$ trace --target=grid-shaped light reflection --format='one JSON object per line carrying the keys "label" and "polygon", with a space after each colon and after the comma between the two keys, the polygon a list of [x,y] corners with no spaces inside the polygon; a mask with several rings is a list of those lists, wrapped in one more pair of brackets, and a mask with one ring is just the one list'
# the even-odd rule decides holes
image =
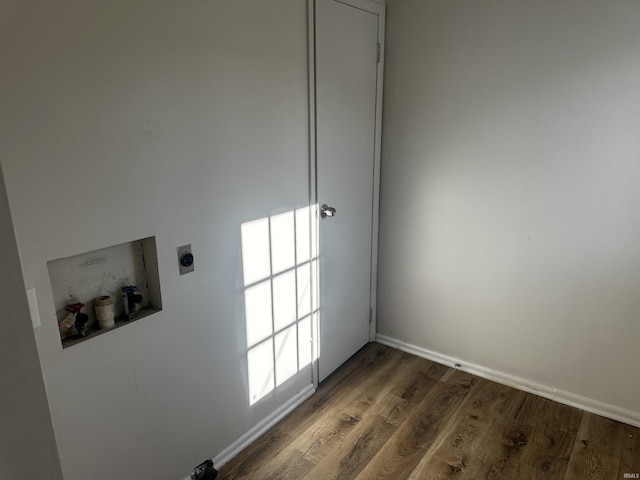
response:
{"label": "grid-shaped light reflection", "polygon": [[279,386],[298,372],[297,358],[297,324],[292,326],[275,335],[275,345],[276,357],[275,361],[276,377],[276,386]]}
{"label": "grid-shaped light reflection", "polygon": [[241,226],[244,286],[250,285],[258,281],[269,277],[271,273],[269,233],[269,218],[262,219],[246,223]]}
{"label": "grid-shaped light reflection", "polygon": [[311,292],[312,258],[310,244],[310,206],[245,223],[241,226],[247,351],[249,400],[252,405],[312,363],[312,297]]}
{"label": "grid-shaped light reflection", "polygon": [[272,311],[271,286],[269,281],[265,281],[254,285],[245,289],[245,309],[247,340],[247,344],[250,348],[262,340],[269,337],[273,334]]}
{"label": "grid-shaped light reflection", "polygon": [[279,275],[273,278],[274,325],[276,330],[280,330],[292,324],[297,320],[296,303],[296,270],[290,270]]}
{"label": "grid-shaped light reflection", "polygon": [[290,268],[294,267],[296,263],[296,244],[294,220],[294,211],[284,213],[270,217],[271,235],[271,245],[272,273],[276,274]]}
{"label": "grid-shaped light reflection", "polygon": [[275,377],[273,357],[273,337],[249,349],[248,354],[248,366],[249,384],[250,400],[252,404],[272,391]]}

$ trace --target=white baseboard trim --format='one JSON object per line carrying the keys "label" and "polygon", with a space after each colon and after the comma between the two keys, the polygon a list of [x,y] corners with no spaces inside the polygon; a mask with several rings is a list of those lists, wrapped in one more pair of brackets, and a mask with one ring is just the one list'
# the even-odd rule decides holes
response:
{"label": "white baseboard trim", "polygon": [[454,357],[442,354],[381,334],[376,334],[376,341],[380,343],[435,362],[442,364],[521,390],[525,391],[592,413],[634,426],[640,427],[640,413],[629,410],[566,391],[522,377],[479,365],[463,361]]}
{"label": "white baseboard trim", "polygon": [[316,392],[314,387],[311,383],[289,400],[283,405],[267,417],[246,432],[237,440],[217,454],[213,459],[214,464],[216,469],[219,469],[226,463],[238,454],[286,416],[308,398]]}

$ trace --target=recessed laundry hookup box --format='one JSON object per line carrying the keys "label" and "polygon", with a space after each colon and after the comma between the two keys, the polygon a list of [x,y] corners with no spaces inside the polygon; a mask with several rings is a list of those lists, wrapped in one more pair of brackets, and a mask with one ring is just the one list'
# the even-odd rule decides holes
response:
{"label": "recessed laundry hookup box", "polygon": [[63,258],[52,260],[47,263],[58,325],[63,349],[82,342],[162,310],[162,304],[155,237],[149,237]]}

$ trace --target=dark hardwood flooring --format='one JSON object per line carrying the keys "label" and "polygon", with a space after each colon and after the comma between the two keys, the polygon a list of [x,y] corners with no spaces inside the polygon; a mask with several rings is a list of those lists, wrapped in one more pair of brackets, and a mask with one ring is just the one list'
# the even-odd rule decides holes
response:
{"label": "dark hardwood flooring", "polygon": [[324,382],[313,396],[222,468],[220,480],[314,479],[325,480],[403,479],[610,480],[633,478],[623,475],[640,473],[640,429],[579,410],[375,343],[366,346]]}

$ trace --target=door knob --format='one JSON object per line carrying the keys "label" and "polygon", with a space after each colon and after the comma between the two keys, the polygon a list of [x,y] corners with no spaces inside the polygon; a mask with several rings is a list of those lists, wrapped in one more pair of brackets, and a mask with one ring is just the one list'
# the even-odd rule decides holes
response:
{"label": "door knob", "polygon": [[336,209],[332,207],[330,207],[326,204],[323,204],[320,209],[321,217],[323,218],[330,217],[334,217],[336,214]]}

